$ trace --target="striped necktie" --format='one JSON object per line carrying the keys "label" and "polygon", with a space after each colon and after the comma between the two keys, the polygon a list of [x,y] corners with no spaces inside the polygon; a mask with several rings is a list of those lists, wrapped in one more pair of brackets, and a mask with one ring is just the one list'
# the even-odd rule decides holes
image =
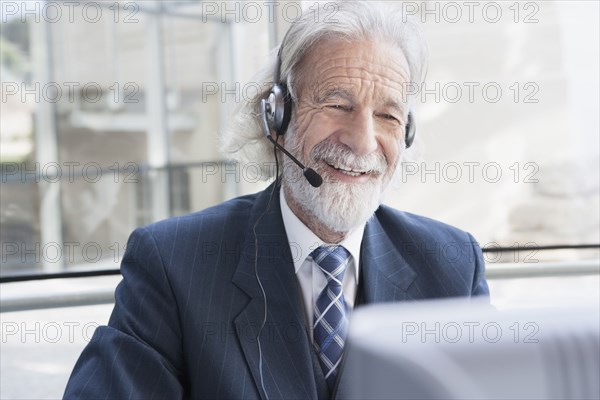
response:
{"label": "striped necktie", "polygon": [[342,290],[342,282],[346,268],[351,259],[350,253],[342,246],[323,246],[318,248],[311,253],[311,257],[319,266],[327,278],[327,285],[319,295],[315,304],[313,329],[315,346],[329,389],[333,390],[336,381],[338,369],[341,360],[348,329],[347,307]]}

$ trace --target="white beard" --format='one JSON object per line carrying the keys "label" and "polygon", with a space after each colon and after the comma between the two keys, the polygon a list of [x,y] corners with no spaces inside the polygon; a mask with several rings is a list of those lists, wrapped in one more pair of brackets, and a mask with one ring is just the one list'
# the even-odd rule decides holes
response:
{"label": "white beard", "polygon": [[[345,233],[366,223],[373,215],[383,200],[384,192],[383,175],[387,169],[387,163],[382,155],[370,155],[366,157],[357,157],[346,147],[340,144],[318,143],[311,153],[311,166],[319,172],[323,179],[323,184],[318,188],[313,188],[302,175],[297,166],[288,158],[284,157],[283,180],[284,188],[287,188],[286,194],[290,194],[295,202],[305,214],[311,215],[327,228],[336,232]],[[338,161],[361,167],[356,169],[372,170],[380,171],[377,176],[367,182],[356,184],[334,181],[332,177],[316,165],[315,161],[322,157],[327,160],[334,159]],[[295,132],[288,132],[286,143],[292,154],[301,154],[297,142]]]}

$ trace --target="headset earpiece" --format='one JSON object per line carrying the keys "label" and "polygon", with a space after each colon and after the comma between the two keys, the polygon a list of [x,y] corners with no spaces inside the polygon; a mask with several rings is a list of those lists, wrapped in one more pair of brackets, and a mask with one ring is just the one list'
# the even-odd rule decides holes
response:
{"label": "headset earpiece", "polygon": [[413,113],[412,109],[408,114],[406,126],[405,131],[405,147],[408,148],[411,146],[414,140],[416,133],[416,124],[414,120]]}
{"label": "headset earpiece", "polygon": [[273,86],[268,96],[265,109],[266,111],[266,118],[270,129],[275,131],[276,135],[284,135],[291,119],[292,111],[292,103],[293,103],[286,84],[281,82],[280,72],[281,66],[281,55],[285,38],[285,36],[277,54],[277,58],[273,76]]}
{"label": "headset earpiece", "polygon": [[274,130],[277,135],[284,135],[290,122],[292,111],[292,101],[286,86],[285,84],[279,84],[275,83],[272,88],[267,99],[267,120],[271,129]]}

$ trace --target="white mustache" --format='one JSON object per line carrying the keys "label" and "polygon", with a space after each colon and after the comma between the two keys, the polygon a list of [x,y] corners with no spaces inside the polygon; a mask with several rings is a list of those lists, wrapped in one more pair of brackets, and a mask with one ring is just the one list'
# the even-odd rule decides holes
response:
{"label": "white mustache", "polygon": [[363,156],[356,156],[348,146],[338,143],[332,143],[327,141],[323,141],[315,146],[311,152],[311,160],[315,165],[318,160],[321,160],[328,164],[336,167],[359,172],[382,174],[387,170],[387,163],[386,159],[382,153],[373,153]]}

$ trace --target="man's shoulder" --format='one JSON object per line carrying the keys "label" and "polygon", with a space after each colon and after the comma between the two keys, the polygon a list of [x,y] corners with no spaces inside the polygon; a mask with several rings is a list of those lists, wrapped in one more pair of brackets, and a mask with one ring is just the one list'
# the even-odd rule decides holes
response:
{"label": "man's shoulder", "polygon": [[446,238],[446,240],[466,240],[471,241],[473,240],[470,234],[461,229],[438,220],[404,211],[401,211],[386,205],[381,205],[377,211],[376,215],[384,230],[403,236],[409,235],[415,238]]}
{"label": "man's shoulder", "polygon": [[257,197],[260,193],[249,194],[231,199],[205,209],[188,214],[169,218],[146,225],[137,230],[149,232],[154,236],[173,236],[180,232],[199,231],[203,231],[208,234],[213,233],[217,230],[222,231],[234,231],[239,233],[246,226]]}

